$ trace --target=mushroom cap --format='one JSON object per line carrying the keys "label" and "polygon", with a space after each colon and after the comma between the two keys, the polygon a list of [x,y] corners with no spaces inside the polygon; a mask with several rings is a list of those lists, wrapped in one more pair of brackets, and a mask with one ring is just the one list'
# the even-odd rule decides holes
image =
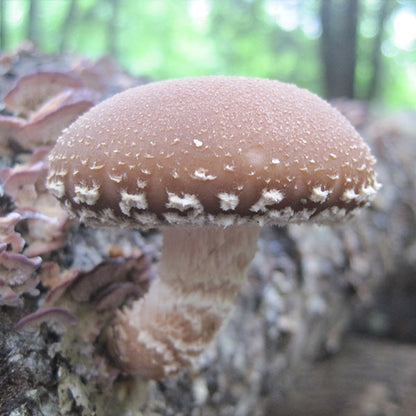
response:
{"label": "mushroom cap", "polygon": [[20,115],[25,116],[35,110],[49,99],[65,89],[72,88],[82,88],[83,84],[81,80],[70,74],[59,72],[39,71],[20,77],[16,84],[6,95],[3,99],[6,108]]}
{"label": "mushroom cap", "polygon": [[163,225],[202,225],[211,224],[223,226],[246,223],[279,224],[312,220],[321,223],[337,221],[372,200],[378,188],[374,168],[375,160],[366,144],[348,121],[324,100],[304,89],[274,80],[228,76],[204,76],[161,81],[127,90],[104,101],[83,115],[64,131],[50,155],[49,190],[88,225],[113,225],[131,227],[155,227]]}

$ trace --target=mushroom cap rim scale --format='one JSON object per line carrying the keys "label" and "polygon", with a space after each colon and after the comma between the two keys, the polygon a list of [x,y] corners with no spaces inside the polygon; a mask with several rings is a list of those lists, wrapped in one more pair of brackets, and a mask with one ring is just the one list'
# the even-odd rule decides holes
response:
{"label": "mushroom cap rim scale", "polygon": [[50,155],[50,169],[47,182],[49,190],[75,215],[88,225],[156,228],[165,225],[215,225],[224,226],[249,223],[280,224],[313,221],[318,223],[339,222],[357,209],[370,203],[380,186],[377,182],[374,168],[375,160],[366,144],[348,121],[334,108],[313,93],[290,84],[265,79],[228,76],[204,76],[160,81],[129,89],[102,102],[83,115],[64,131]]}

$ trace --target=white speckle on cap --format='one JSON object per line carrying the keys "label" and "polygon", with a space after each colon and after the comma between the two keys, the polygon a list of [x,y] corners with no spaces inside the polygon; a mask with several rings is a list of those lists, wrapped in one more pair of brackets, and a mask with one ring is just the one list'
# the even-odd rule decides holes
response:
{"label": "white speckle on cap", "polygon": [[340,200],[347,202],[350,202],[358,198],[359,194],[356,193],[354,189],[350,188],[352,189],[346,189],[343,193],[340,198]]}
{"label": "white speckle on cap", "polygon": [[147,184],[148,183],[140,179],[137,179],[136,183],[138,188],[140,189],[144,189],[146,186]]}
{"label": "white speckle on cap", "polygon": [[106,165],[102,164],[97,164],[97,163],[95,160],[92,166],[90,166],[91,171],[92,170],[99,170],[101,169]]}
{"label": "white speckle on cap", "polygon": [[79,210],[77,214],[79,217],[81,222],[84,223],[91,223],[91,222],[99,224],[102,221],[99,221],[99,217],[96,212],[85,208]]}
{"label": "white speckle on cap", "polygon": [[178,179],[180,175],[179,174],[177,170],[173,170],[171,174],[174,179]]}
{"label": "white speckle on cap", "polygon": [[203,142],[197,139],[194,139],[193,141],[196,147],[201,147],[203,144]]}
{"label": "white speckle on cap", "polygon": [[48,187],[49,189],[55,197],[59,198],[58,199],[63,197],[65,193],[65,186],[63,181],[55,180],[53,180],[48,182]]}
{"label": "white speckle on cap", "polygon": [[198,211],[203,211],[203,208],[200,202],[196,196],[191,194],[184,194],[181,198],[181,196],[174,193],[168,192],[168,201],[166,204],[166,208],[171,208],[176,209],[182,212],[191,209]]}
{"label": "white speckle on cap", "polygon": [[67,175],[68,173],[68,171],[66,169],[62,168],[60,169],[59,169],[53,172],[51,172],[49,176],[52,177],[52,174],[56,175],[54,176],[59,176],[63,177]]}
{"label": "white speckle on cap", "polygon": [[238,215],[234,214],[224,214],[214,215],[210,214],[208,217],[208,221],[206,221],[206,222],[214,224],[218,226],[224,227],[228,227],[228,226],[246,223],[246,220],[242,217]]}
{"label": "white speckle on cap", "polygon": [[366,186],[362,185],[360,192],[357,198],[359,202],[365,201],[369,201],[373,200],[377,192],[381,187],[381,185],[376,182],[374,186],[370,185]]}
{"label": "white speckle on cap", "polygon": [[111,208],[107,208],[103,210],[98,213],[94,211],[89,209],[83,208],[78,213],[79,218],[80,216],[80,221],[86,224],[96,226],[102,225],[111,226],[116,226],[121,227],[120,219],[114,212]]}
{"label": "white speckle on cap", "polygon": [[191,173],[191,177],[194,179],[200,180],[203,181],[214,180],[218,177],[217,176],[208,174],[208,170],[203,168],[198,168],[200,169],[196,169],[192,175]]}
{"label": "white speckle on cap", "polygon": [[125,215],[129,216],[132,208],[143,209],[147,209],[148,205],[146,199],[145,193],[131,194],[123,190],[120,194],[121,194],[121,200],[119,204],[120,209]]}
{"label": "white speckle on cap", "polygon": [[111,222],[116,225],[118,220],[118,216],[111,208],[107,208],[102,211],[101,212],[100,217],[102,217],[104,223],[109,222]]}
{"label": "white speckle on cap", "polygon": [[[157,217],[157,215],[149,212],[144,212],[146,213],[134,213],[133,215],[135,222],[143,226],[144,227],[154,227],[155,225],[156,224],[160,222]],[[129,225],[132,226],[131,222]]]}
{"label": "white speckle on cap", "polygon": [[257,202],[251,207],[250,206],[250,211],[255,212],[262,212],[267,211],[267,206],[275,205],[276,204],[281,202],[284,198],[284,196],[282,192],[278,190],[274,189],[270,190],[264,189],[263,188],[261,196]]}
{"label": "white speckle on cap", "polygon": [[97,201],[100,195],[99,192],[100,186],[94,183],[90,187],[84,184],[76,185],[75,184],[74,191],[76,195],[73,199],[75,203],[79,204],[81,203],[85,203],[88,205],[94,205]]}
{"label": "white speckle on cap", "polygon": [[299,211],[295,211],[290,207],[285,207],[284,209],[278,210],[273,210],[267,211],[265,215],[259,215],[254,218],[262,225],[267,224],[276,224],[283,225],[289,223],[301,223],[309,221],[312,215],[315,213],[316,209],[304,209]]}
{"label": "white speckle on cap", "polygon": [[323,190],[321,186],[317,187],[314,187],[312,190],[311,197],[310,195],[310,200],[314,202],[323,203],[327,200],[329,194],[329,190]]}
{"label": "white speckle on cap", "polygon": [[122,174],[116,175],[118,174],[111,174],[109,173],[108,175],[110,180],[111,180],[117,183],[120,183],[123,177],[123,175]]}
{"label": "white speckle on cap", "polygon": [[234,210],[237,206],[239,202],[239,198],[238,195],[229,193],[228,193],[223,192],[218,194],[218,197],[220,201],[220,208],[224,211]]}
{"label": "white speckle on cap", "polygon": [[322,223],[322,224],[339,222],[348,218],[346,209],[337,207],[338,206],[333,206],[331,207],[326,209],[320,212],[313,217],[313,221],[317,223]]}
{"label": "white speckle on cap", "polygon": [[167,212],[163,214],[164,217],[167,222],[172,225],[179,225],[186,226],[191,223],[195,226],[202,226],[206,225],[206,219],[203,215],[199,215],[199,211],[195,211],[191,210],[187,215],[181,215],[177,213],[173,212]]}
{"label": "white speckle on cap", "polygon": [[284,209],[280,210],[269,210],[267,213],[268,218],[274,223],[274,222],[279,223],[284,223],[289,222],[294,215],[295,215],[295,211],[290,207],[285,207]]}
{"label": "white speckle on cap", "polygon": [[280,160],[277,158],[273,158],[272,160],[272,164],[274,164],[275,165],[280,164]]}
{"label": "white speckle on cap", "polygon": [[316,211],[316,209],[303,209],[305,210],[298,211],[291,217],[291,221],[296,223],[300,223],[309,221],[311,217]]}

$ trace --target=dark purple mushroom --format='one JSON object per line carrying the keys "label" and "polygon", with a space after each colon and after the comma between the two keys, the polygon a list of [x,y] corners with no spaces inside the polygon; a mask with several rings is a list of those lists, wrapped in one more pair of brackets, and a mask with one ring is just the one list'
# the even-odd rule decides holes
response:
{"label": "dark purple mushroom", "polygon": [[15,324],[14,329],[17,331],[36,328],[40,326],[44,322],[51,324],[56,324],[59,326],[64,326],[64,327],[75,324],[77,322],[77,318],[72,314],[66,310],[62,308],[54,307],[47,308],[41,309],[33,313],[26,316],[20,320]]}
{"label": "dark purple mushroom", "polygon": [[89,300],[95,295],[113,283],[119,283],[129,281],[142,289],[138,292],[142,294],[146,292],[152,279],[151,266],[151,260],[145,253],[137,258],[113,258],[101,263],[91,270],[80,275],[78,279],[71,286],[70,291],[72,298],[78,302],[85,302]]}
{"label": "dark purple mushroom", "polygon": [[12,152],[13,144],[19,136],[21,128],[25,125],[26,121],[20,118],[11,116],[0,116],[0,150],[2,154],[6,155]]}
{"label": "dark purple mushroom", "polygon": [[0,306],[8,306],[15,307],[19,306],[20,302],[19,296],[10,288],[4,280],[0,279]]}
{"label": "dark purple mushroom", "polygon": [[14,230],[15,225],[22,219],[21,215],[15,212],[13,212],[8,214],[4,217],[0,217],[0,241],[4,247],[9,243],[13,252],[22,252],[25,242],[21,235]]}

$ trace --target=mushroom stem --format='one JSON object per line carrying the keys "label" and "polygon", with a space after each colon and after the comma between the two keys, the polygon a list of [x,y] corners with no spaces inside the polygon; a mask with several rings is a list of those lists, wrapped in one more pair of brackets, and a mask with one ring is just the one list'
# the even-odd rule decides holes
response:
{"label": "mushroom stem", "polygon": [[120,312],[111,326],[108,335],[110,351],[124,370],[147,378],[160,379],[177,373],[200,355],[213,338],[231,309],[236,296],[244,282],[245,271],[255,254],[259,232],[259,226],[232,226],[225,228],[216,227],[204,228],[182,228],[164,227],[163,232],[164,243],[158,268],[159,277],[151,287],[146,296]]}

